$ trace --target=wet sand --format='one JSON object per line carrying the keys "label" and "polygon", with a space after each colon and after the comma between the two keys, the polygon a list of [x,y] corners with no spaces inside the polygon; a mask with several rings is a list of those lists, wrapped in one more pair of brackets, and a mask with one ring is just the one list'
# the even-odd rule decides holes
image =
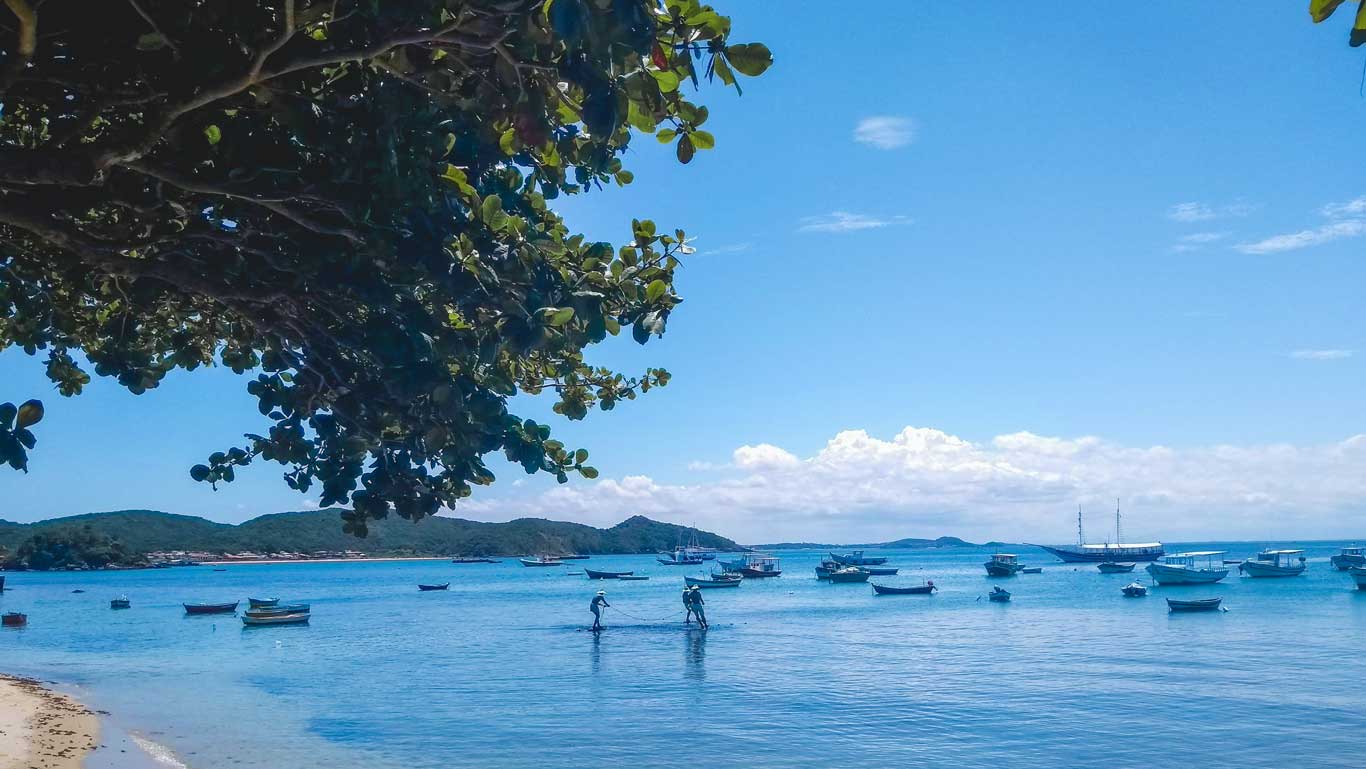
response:
{"label": "wet sand", "polygon": [[31,679],[0,675],[0,769],[79,769],[88,753],[98,744],[100,725],[96,714],[70,697],[53,691]]}

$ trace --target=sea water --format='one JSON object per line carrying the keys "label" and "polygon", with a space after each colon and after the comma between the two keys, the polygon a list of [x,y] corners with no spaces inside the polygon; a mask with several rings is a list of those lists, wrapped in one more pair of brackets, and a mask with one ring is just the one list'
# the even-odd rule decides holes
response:
{"label": "sea water", "polygon": [[[1342,543],[1306,543],[1309,568],[1303,577],[1276,579],[1229,578],[1213,586],[1151,588],[1149,598],[1125,599],[1119,588],[1142,574],[1100,575],[1093,565],[1062,564],[1042,551],[1021,550],[1022,561],[1045,567],[1042,574],[990,579],[981,568],[989,549],[882,551],[903,573],[874,581],[912,585],[931,578],[941,589],[934,596],[875,596],[868,584],[832,584],[813,577],[822,552],[781,552],[783,576],[705,592],[709,632],[683,626],[682,580],[712,567],[662,567],[650,556],[603,556],[550,568],[431,561],[265,565],[83,573],[10,573],[0,608],[28,612],[28,628],[0,632],[0,669],[72,686],[91,706],[108,711],[117,727],[188,767],[339,767],[392,768],[734,765],[749,767],[1134,767],[1155,762],[1211,766],[1354,766],[1360,762],[1366,714],[1366,594],[1326,561]],[[233,616],[184,616],[180,603],[244,600],[251,595],[313,604],[308,626],[248,628]],[[1163,597],[1223,597],[1227,613],[1169,614]],[[599,588],[607,591],[606,631],[588,633],[590,599]],[[648,574],[645,582],[588,581],[582,567]],[[1251,556],[1261,544],[1187,545]],[[989,603],[983,596],[997,583],[1015,594],[1009,604]],[[451,582],[446,592],[418,592],[417,583]],[[109,599],[126,593],[130,610],[110,610]]]}

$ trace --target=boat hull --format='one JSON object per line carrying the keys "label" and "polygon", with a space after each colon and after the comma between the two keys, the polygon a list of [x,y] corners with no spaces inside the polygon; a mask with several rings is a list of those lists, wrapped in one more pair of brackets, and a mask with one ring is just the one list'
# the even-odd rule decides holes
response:
{"label": "boat hull", "polygon": [[925,585],[905,587],[888,586],[871,583],[876,594],[883,595],[930,595],[938,589],[933,585]]}
{"label": "boat hull", "polygon": [[527,559],[518,559],[524,567],[555,567],[565,565],[560,561],[543,561]]}
{"label": "boat hull", "polygon": [[433,585],[418,585],[419,590],[424,592],[435,591],[444,591],[449,589],[449,583],[443,583],[445,584]]}
{"label": "boat hull", "polygon": [[1165,554],[1164,548],[1107,548],[1102,550],[1097,547],[1096,552],[1067,547],[1037,545],[1067,563],[1091,563],[1110,562],[1118,560],[1138,562],[1146,562],[1160,560]]}
{"label": "boat hull", "polygon": [[622,577],[634,575],[632,571],[618,572],[597,571],[585,569],[585,573],[589,579],[618,579]]}
{"label": "boat hull", "polygon": [[828,580],[833,583],[858,583],[867,582],[870,575],[865,571],[860,570],[858,573],[851,573],[833,572],[829,575]]}
{"label": "boat hull", "polygon": [[1355,582],[1358,590],[1366,591],[1366,567],[1351,567],[1348,571]]}
{"label": "boat hull", "polygon": [[768,570],[745,567],[738,570],[740,574],[747,578],[760,578],[777,577],[781,575],[781,570]]}
{"label": "boat hull", "polygon": [[685,582],[689,587],[694,586],[707,589],[714,588],[721,588],[738,587],[742,582],[742,580],[713,580],[685,577]]}
{"label": "boat hull", "polygon": [[234,613],[237,609],[239,602],[234,602],[229,604],[194,605],[190,604],[182,604],[186,614],[198,615],[209,614],[217,614]]}
{"label": "boat hull", "polygon": [[250,612],[244,614],[242,618],[244,625],[253,627],[264,626],[286,625],[307,624],[310,619],[310,614],[306,612],[287,614],[254,614]]}
{"label": "boat hull", "polygon": [[1332,556],[1330,560],[1334,568],[1344,571],[1348,570],[1354,567],[1361,568],[1366,568],[1366,556],[1360,555],[1354,555],[1340,554]]}
{"label": "boat hull", "polygon": [[1142,597],[1146,596],[1148,591],[1146,586],[1137,583],[1133,583],[1122,588],[1123,594],[1127,597]]}
{"label": "boat hull", "polygon": [[1126,563],[1108,562],[1103,562],[1098,565],[1098,570],[1102,573],[1108,574],[1133,572],[1137,563],[1130,562]]}
{"label": "boat hull", "polygon": [[1299,576],[1306,570],[1303,562],[1287,566],[1251,560],[1239,564],[1239,571],[1250,577],[1260,578],[1287,577]]}
{"label": "boat hull", "polygon": [[259,608],[275,606],[280,602],[278,598],[261,599],[248,598],[249,608]]}
{"label": "boat hull", "polygon": [[1167,601],[1170,612],[1182,612],[1215,611],[1219,609],[1221,605],[1222,598],[1218,598],[1187,600],[1181,600],[1168,598]]}
{"label": "boat hull", "polygon": [[1223,579],[1229,574],[1229,569],[1194,569],[1155,563],[1147,565],[1146,570],[1159,585],[1213,584]]}
{"label": "boat hull", "polygon": [[700,559],[692,560],[673,560],[660,558],[656,560],[660,565],[671,566],[691,566],[700,565],[704,562]]}
{"label": "boat hull", "polygon": [[984,566],[988,575],[997,577],[1014,576],[1022,570],[1024,566],[1017,564],[1006,564],[998,562],[986,562]]}

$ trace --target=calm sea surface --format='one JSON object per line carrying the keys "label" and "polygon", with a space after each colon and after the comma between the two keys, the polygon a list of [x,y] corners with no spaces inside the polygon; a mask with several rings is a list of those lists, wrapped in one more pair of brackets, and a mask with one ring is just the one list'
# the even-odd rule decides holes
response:
{"label": "calm sea surface", "polygon": [[[1228,578],[1216,586],[1154,588],[1146,599],[1125,599],[1119,589],[1135,575],[1099,575],[1093,566],[1063,565],[1042,551],[1020,551],[1044,573],[992,580],[980,566],[990,550],[886,551],[903,575],[873,580],[908,585],[929,577],[942,587],[938,596],[875,596],[868,585],[832,585],[813,578],[819,552],[781,552],[784,576],[705,593],[712,630],[704,633],[681,626],[681,577],[701,569],[659,566],[648,556],[598,557],[550,569],[429,562],[265,565],[73,574],[12,573],[0,608],[30,613],[29,628],[0,632],[0,670],[66,683],[93,706],[111,711],[117,726],[166,746],[190,767],[331,767],[397,768],[732,765],[749,767],[1133,767],[1155,763],[1240,767],[1361,765],[1366,728],[1366,595],[1326,562],[1339,543],[1310,543],[1307,576],[1283,579]],[[277,596],[314,605],[310,626],[244,629],[236,617],[184,617],[179,603],[243,600],[248,596]],[[1163,596],[1200,597],[1222,594],[1228,613],[1168,615]],[[568,574],[585,566],[650,574],[649,582],[599,582]],[[588,602],[599,587],[608,590],[607,631],[588,634]],[[1015,601],[1004,606],[978,599],[997,583],[1009,586]],[[449,592],[418,593],[417,582],[448,582]],[[128,594],[132,610],[110,611],[108,600]],[[1227,544],[1231,557],[1252,554],[1258,545]]]}

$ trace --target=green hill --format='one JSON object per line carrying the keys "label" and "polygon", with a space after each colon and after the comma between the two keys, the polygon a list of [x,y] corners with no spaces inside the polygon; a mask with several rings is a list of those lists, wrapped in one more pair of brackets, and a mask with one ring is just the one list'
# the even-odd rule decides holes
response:
{"label": "green hill", "polygon": [[889,542],[857,544],[829,544],[802,542],[791,542],[754,545],[752,547],[759,550],[810,549],[909,549],[955,547],[975,547],[980,546],[953,536],[942,536],[935,539],[905,538]]}
{"label": "green hill", "polygon": [[[530,518],[501,523],[488,523],[438,516],[414,523],[395,516],[372,524],[368,538],[358,539],[342,532],[338,510],[291,512],[261,516],[237,525],[221,524],[197,517],[142,510],[128,510],[63,517],[24,525],[0,520],[0,544],[11,554],[36,535],[83,530],[116,543],[127,552],[137,554],[161,551],[191,551],[219,554],[244,552],[269,553],[307,553],[350,550],[370,555],[514,555],[540,553],[572,553],[595,554],[651,552],[671,549],[691,536],[691,529],[636,516],[605,530],[581,524]],[[721,549],[740,549],[733,541],[707,532],[696,532],[699,545]]]}

